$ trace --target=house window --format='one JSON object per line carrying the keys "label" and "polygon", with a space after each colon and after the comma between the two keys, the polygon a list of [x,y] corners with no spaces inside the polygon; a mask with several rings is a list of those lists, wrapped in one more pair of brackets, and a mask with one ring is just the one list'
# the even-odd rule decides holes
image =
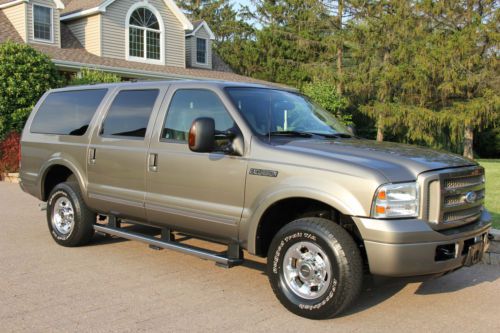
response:
{"label": "house window", "polygon": [[157,16],[150,10],[144,7],[137,8],[139,9],[134,10],[130,17],[128,24],[129,34],[129,56],[133,58],[139,58],[159,61],[161,58],[161,42],[162,30]]}
{"label": "house window", "polygon": [[204,64],[208,63],[207,62],[207,40],[202,38],[197,38],[196,41],[196,59],[197,63]]}
{"label": "house window", "polygon": [[33,5],[33,31],[35,40],[47,41],[52,42],[52,8],[38,5]]}

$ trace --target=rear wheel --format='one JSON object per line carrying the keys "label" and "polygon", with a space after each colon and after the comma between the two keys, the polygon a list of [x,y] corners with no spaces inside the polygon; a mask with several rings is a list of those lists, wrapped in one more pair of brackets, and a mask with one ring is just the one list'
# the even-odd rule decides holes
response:
{"label": "rear wheel", "polygon": [[47,204],[47,220],[49,229],[54,240],[60,245],[70,247],[85,245],[91,240],[94,232],[93,225],[96,220],[96,214],[90,211],[83,201],[78,184],[75,182],[67,182],[56,185],[49,196]]}
{"label": "rear wheel", "polygon": [[268,275],[272,288],[280,302],[290,311],[300,316],[315,319],[323,319],[333,317],[350,305],[360,292],[363,278],[362,261],[357,245],[348,233],[340,226],[329,220],[321,218],[301,218],[286,225],[278,232],[271,244],[268,255]]}

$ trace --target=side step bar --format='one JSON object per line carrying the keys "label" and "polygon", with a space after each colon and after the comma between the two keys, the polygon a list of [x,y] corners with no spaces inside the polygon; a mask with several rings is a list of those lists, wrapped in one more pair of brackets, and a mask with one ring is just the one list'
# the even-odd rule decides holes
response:
{"label": "side step bar", "polygon": [[173,241],[164,240],[151,236],[129,231],[119,228],[94,224],[94,229],[99,232],[123,238],[142,242],[154,247],[173,250],[198,257],[202,259],[215,261],[216,264],[223,267],[230,268],[234,266],[242,264],[243,260],[240,254],[241,252],[238,245],[237,249],[233,249],[234,246],[229,245],[227,254],[233,254],[230,252],[237,252],[231,256],[225,256],[223,254],[208,250],[203,249]]}

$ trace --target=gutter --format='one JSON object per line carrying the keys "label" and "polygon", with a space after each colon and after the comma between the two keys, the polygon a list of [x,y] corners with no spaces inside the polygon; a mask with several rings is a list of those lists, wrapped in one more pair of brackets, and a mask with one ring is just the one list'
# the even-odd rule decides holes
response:
{"label": "gutter", "polygon": [[51,61],[57,66],[63,69],[68,69],[79,70],[83,68],[89,68],[117,74],[124,76],[139,77],[154,79],[174,79],[178,80],[187,79],[201,80],[214,81],[222,81],[222,80],[214,78],[175,74],[165,73],[165,74],[157,72],[144,70],[136,70],[120,67],[101,65],[91,64],[76,62],[54,59]]}
{"label": "gutter", "polygon": [[18,5],[23,3],[27,3],[30,1],[26,0],[17,0],[3,4],[0,4],[0,9],[3,9]]}

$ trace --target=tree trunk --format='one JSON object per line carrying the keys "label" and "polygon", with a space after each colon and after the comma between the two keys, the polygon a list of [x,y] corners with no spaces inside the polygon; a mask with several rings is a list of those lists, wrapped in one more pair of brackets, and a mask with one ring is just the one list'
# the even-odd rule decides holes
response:
{"label": "tree trunk", "polygon": [[337,74],[338,78],[337,87],[337,94],[342,97],[343,91],[343,47],[342,30],[342,26],[344,6],[344,0],[338,0],[338,8],[337,21],[338,27],[340,34],[339,40],[337,44]]}
{"label": "tree trunk", "polygon": [[377,136],[376,140],[380,142],[384,141],[384,135],[382,121],[383,118],[382,115],[380,115],[377,124]]}
{"label": "tree trunk", "polygon": [[463,156],[472,159],[474,158],[473,153],[473,144],[474,134],[473,130],[471,126],[467,126],[465,127],[464,136],[464,149]]}

